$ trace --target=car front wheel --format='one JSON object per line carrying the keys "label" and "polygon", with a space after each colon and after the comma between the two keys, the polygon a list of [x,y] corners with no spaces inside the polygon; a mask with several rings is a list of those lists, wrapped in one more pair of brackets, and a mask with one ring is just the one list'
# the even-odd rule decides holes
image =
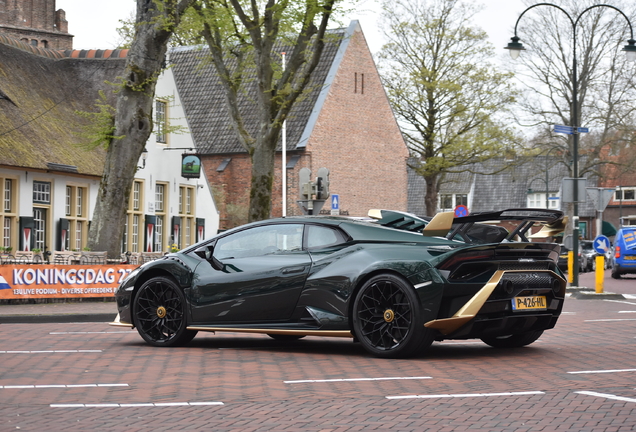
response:
{"label": "car front wheel", "polygon": [[496,337],[485,337],[480,339],[486,344],[496,348],[515,348],[528,345],[536,341],[542,334],[544,330],[539,330],[518,334]]}
{"label": "car front wheel", "polygon": [[154,277],[145,282],[139,290],[134,299],[133,308],[133,322],[139,333],[145,341],[154,346],[181,346],[191,341],[198,331],[187,330],[186,315],[186,304],[184,295],[174,281],[166,277]]}
{"label": "car front wheel", "polygon": [[418,299],[414,289],[404,280],[396,275],[388,274],[383,274],[372,277],[364,284],[356,296],[353,308],[353,324],[355,335],[367,351],[379,357],[388,358],[397,358],[409,356],[429,346],[433,340],[432,331],[424,327]]}

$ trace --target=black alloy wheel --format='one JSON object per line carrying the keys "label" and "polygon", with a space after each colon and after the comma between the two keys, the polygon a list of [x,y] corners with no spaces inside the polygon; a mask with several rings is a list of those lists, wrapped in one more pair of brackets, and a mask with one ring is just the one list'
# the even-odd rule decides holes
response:
{"label": "black alloy wheel", "polygon": [[433,333],[423,326],[420,310],[420,305],[414,289],[407,281],[393,274],[382,274],[369,279],[358,292],[353,307],[353,325],[355,334],[366,350],[379,357],[392,358],[407,357],[429,346],[433,340]]}
{"label": "black alloy wheel", "polygon": [[133,318],[134,324],[142,338],[152,346],[181,346],[191,341],[198,332],[193,330],[187,330],[185,297],[174,281],[167,277],[156,277],[150,279],[143,284],[134,298],[133,309]]}
{"label": "black alloy wheel", "polygon": [[528,345],[536,341],[543,334],[543,330],[539,330],[518,334],[496,337],[485,337],[480,339],[489,346],[496,348],[515,348]]}

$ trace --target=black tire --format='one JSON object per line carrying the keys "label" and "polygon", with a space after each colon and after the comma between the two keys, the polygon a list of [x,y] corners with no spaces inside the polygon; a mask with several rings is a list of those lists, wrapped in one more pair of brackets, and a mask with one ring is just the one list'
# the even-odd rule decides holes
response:
{"label": "black tire", "polygon": [[283,334],[268,334],[268,336],[275,340],[280,341],[295,341],[301,339],[305,337],[305,335],[301,335]]}
{"label": "black tire", "polygon": [[618,269],[615,263],[611,271],[611,277],[614,279],[620,279],[621,277],[621,275],[618,271]]}
{"label": "black tire", "polygon": [[424,328],[422,320],[421,307],[414,289],[407,281],[395,275],[389,274],[382,274],[373,277],[366,282],[358,292],[354,302],[353,311],[353,321],[354,333],[365,349],[376,356],[384,358],[404,358],[428,347],[433,342],[433,334],[431,330]]}
{"label": "black tire", "polygon": [[525,333],[496,337],[489,337],[481,338],[482,341],[488,345],[495,348],[514,348],[526,346],[536,341],[543,334],[543,330],[538,330]]}
{"label": "black tire", "polygon": [[166,277],[156,277],[150,279],[143,284],[135,296],[133,303],[133,322],[142,338],[152,346],[163,346],[168,347],[185,345],[195,337],[197,331],[187,330],[186,309],[185,297],[174,281]]}

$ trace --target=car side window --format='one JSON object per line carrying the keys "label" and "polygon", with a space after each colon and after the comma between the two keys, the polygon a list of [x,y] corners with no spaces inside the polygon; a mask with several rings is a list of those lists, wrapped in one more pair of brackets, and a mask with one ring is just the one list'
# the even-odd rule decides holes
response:
{"label": "car side window", "polygon": [[310,249],[332,246],[343,242],[344,238],[340,232],[334,229],[328,227],[313,225],[307,225],[307,248]]}
{"label": "car side window", "polygon": [[255,257],[278,253],[283,253],[302,249],[303,225],[299,224],[278,224],[255,227],[232,234],[218,240],[214,249],[214,256],[219,260],[235,258]]}

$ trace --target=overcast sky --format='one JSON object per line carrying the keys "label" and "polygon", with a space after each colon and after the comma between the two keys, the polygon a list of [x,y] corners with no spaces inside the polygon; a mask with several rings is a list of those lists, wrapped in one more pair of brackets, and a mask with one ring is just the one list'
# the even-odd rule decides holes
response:
{"label": "overcast sky", "polygon": [[[106,1],[84,0],[57,0],[56,7],[65,10],[67,19],[69,23],[69,32],[74,35],[74,49],[112,49],[118,44],[118,36],[116,31],[120,19],[126,19],[136,8],[136,0],[112,0]],[[516,20],[525,7],[521,0],[482,0],[485,9],[475,17],[476,24],[482,28],[489,34],[491,41],[500,53],[504,53],[503,48],[509,41]],[[377,28],[376,22],[378,6],[378,0],[362,0],[360,7],[361,12],[355,12],[348,16],[347,20],[359,20],[372,52],[376,52],[382,46],[382,38]]]}

